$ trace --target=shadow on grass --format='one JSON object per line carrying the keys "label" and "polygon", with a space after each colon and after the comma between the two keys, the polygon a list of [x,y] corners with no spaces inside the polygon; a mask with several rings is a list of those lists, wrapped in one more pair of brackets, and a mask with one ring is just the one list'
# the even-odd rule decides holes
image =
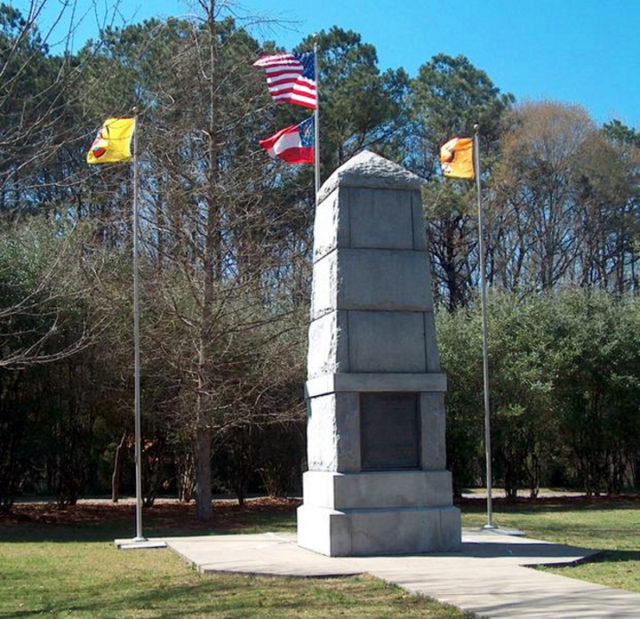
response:
{"label": "shadow on grass", "polygon": [[[367,579],[347,577],[332,580],[328,585],[326,579],[315,579],[314,585],[296,578],[259,576],[244,574],[194,574],[189,583],[173,579],[121,582],[119,587],[110,590],[106,599],[103,585],[83,591],[81,599],[73,592],[58,592],[53,599],[32,603],[30,609],[7,613],[0,612],[0,618],[48,614],[79,614],[83,616],[136,616],[142,610],[146,616],[179,617],[201,616],[224,617],[253,617],[260,616],[277,617],[293,612],[297,617],[304,598],[304,614],[321,617],[341,614],[340,609],[362,607],[375,602],[376,596],[393,597],[404,601],[404,594],[397,594],[393,587]],[[374,616],[391,616],[386,613]]]}
{"label": "shadow on grass", "polygon": [[79,614],[83,616],[137,616],[141,610],[147,616],[177,617],[206,616],[227,618],[297,616],[305,615],[319,617],[345,615],[350,617],[371,616],[381,617],[396,616],[412,610],[409,616],[431,616],[431,610],[440,610],[437,616],[458,617],[467,616],[452,608],[444,613],[437,602],[418,596],[410,596],[393,586],[365,577],[348,577],[328,580],[315,578],[314,584],[294,578],[276,578],[237,574],[197,575],[198,581],[194,583],[159,582],[151,583],[144,589],[130,587],[111,591],[106,605],[102,590],[88,593],[81,601],[71,594],[59,597],[53,603],[42,602],[32,609],[8,614],[0,613],[0,617],[8,617],[50,614]]}
{"label": "shadow on grass", "polygon": [[128,526],[115,524],[85,525],[76,526],[55,524],[26,523],[18,525],[10,524],[0,526],[0,543],[38,543],[49,542],[53,543],[78,542],[111,542],[115,539],[131,537],[133,527],[129,524]]}
{"label": "shadow on grass", "polygon": [[[627,497],[610,497],[604,496],[594,497],[579,496],[575,497],[546,497],[536,498],[520,497],[513,499],[509,499],[502,497],[493,497],[492,502],[493,508],[503,512],[533,513],[554,512],[561,512],[575,509],[594,510],[605,509],[609,510],[636,509],[640,507],[640,497],[635,496]],[[467,498],[455,497],[454,504],[465,512],[474,513],[485,513],[487,504],[485,498]]]}
{"label": "shadow on grass", "polygon": [[636,562],[640,562],[640,551],[626,550],[599,550],[597,554],[580,561],[576,563],[580,565],[599,563],[610,563],[629,562],[631,561]]}
{"label": "shadow on grass", "polygon": [[[199,616],[246,607],[250,611],[259,604],[248,605],[245,600],[236,605],[232,604],[234,599],[243,598],[242,594],[247,592],[248,577],[224,580],[224,589],[219,591],[214,580],[209,578],[193,584],[176,585],[171,583],[166,584],[152,585],[144,590],[130,589],[123,591],[114,590],[110,592],[107,606],[102,595],[88,596],[80,602],[75,594],[66,598],[58,597],[54,603],[40,603],[36,608],[8,613],[0,613],[0,618],[33,615],[79,613],[83,615],[96,616],[106,614],[116,616],[126,616],[138,610],[155,611],[161,616],[190,616],[195,611],[191,603],[196,604],[196,610]],[[212,599],[211,603],[205,602],[207,598]]]}
{"label": "shadow on grass", "polygon": [[[73,509],[62,510],[49,506],[36,511],[23,509],[0,521],[0,543],[5,542],[111,542],[115,539],[127,539],[135,536],[135,508],[130,508],[114,510],[113,506],[98,507],[77,506]],[[295,512],[297,501],[276,503],[269,508],[257,504],[242,506],[235,504],[214,507],[213,519],[209,524],[196,521],[193,514],[193,506],[185,505],[157,506],[143,509],[143,535],[148,538],[211,535],[289,531],[295,529]]]}

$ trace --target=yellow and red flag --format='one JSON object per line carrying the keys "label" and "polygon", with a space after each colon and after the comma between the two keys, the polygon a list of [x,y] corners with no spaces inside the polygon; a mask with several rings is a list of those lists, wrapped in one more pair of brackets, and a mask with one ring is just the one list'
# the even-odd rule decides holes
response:
{"label": "yellow and red flag", "polygon": [[135,130],[135,118],[109,118],[104,123],[98,133],[87,155],[87,163],[92,164],[113,163],[132,160],[131,143],[133,134]]}
{"label": "yellow and red flag", "polygon": [[454,137],[443,145],[440,150],[440,159],[443,175],[450,178],[473,179],[474,175],[473,152],[473,140],[470,138],[462,138]]}

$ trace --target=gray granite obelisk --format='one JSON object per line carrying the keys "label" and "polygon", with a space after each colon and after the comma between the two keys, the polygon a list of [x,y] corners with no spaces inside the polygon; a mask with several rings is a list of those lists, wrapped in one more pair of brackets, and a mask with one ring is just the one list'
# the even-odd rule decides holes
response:
{"label": "gray granite obelisk", "polygon": [[315,221],[312,301],[309,340],[307,393],[308,407],[308,470],[303,477],[303,504],[298,510],[298,545],[331,556],[422,553],[458,549],[461,537],[459,510],[452,505],[451,475],[445,468],[445,421],[444,398],[446,378],[440,369],[435,330],[429,259],[427,254],[419,178],[386,159],[365,151],[341,166],[320,189]]}

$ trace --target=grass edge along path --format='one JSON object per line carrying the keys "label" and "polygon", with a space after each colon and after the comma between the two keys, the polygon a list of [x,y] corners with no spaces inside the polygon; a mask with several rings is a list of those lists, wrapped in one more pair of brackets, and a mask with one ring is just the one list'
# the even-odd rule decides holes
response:
{"label": "grass edge along path", "polygon": [[433,600],[409,594],[401,589],[367,576],[326,579],[275,578],[226,574],[199,574],[169,550],[117,551],[112,544],[103,542],[23,543],[18,556],[7,557],[0,551],[0,617],[18,617],[23,614],[45,613],[57,616],[164,617],[325,617],[339,615],[345,617],[409,617],[458,618],[466,616],[456,609],[444,606]]}
{"label": "grass edge along path", "polygon": [[[103,505],[81,506],[62,514],[54,506],[32,506],[25,515],[0,522],[0,618],[45,612],[57,616],[161,617],[165,616],[214,617],[316,617],[341,615],[347,617],[465,617],[461,612],[369,577],[325,579],[272,578],[222,574],[199,574],[168,550],[117,552],[112,539],[130,537],[133,524],[132,510],[121,505],[117,511]],[[555,502],[527,502],[495,505],[494,514],[497,525],[521,529],[529,537],[603,550],[599,558],[574,567],[545,568],[554,573],[640,593],[640,501],[588,501],[570,502],[559,500]],[[256,500],[243,509],[233,504],[216,505],[216,533],[258,532],[294,530],[296,501],[262,504]],[[212,532],[193,524],[184,506],[147,510],[147,536],[199,535]],[[482,501],[463,505],[463,527],[481,527],[484,523],[484,506]],[[73,526],[64,522],[76,518]]]}
{"label": "grass edge along path", "polygon": [[[538,568],[555,574],[634,592],[640,593],[640,500],[636,497],[611,500],[604,497],[589,498],[581,497],[574,500],[560,499],[545,501],[527,501],[511,503],[506,502],[494,508],[495,524],[502,527],[520,529],[527,537],[596,550],[601,554],[571,566]],[[463,506],[463,527],[481,527],[486,521],[481,504]]]}
{"label": "grass edge along path", "polygon": [[[243,617],[425,617],[437,619],[458,619],[468,616],[459,610],[431,599],[410,594],[402,589],[366,575],[354,577],[323,579],[280,578],[225,574],[200,574],[169,549],[118,551],[112,539],[130,537],[133,520],[107,517],[108,506],[97,508],[72,510],[76,525],[63,524],[64,518],[52,506],[33,506],[28,510],[32,518],[0,522],[0,618],[46,613],[56,617],[223,617],[228,618]],[[292,530],[295,522],[292,509],[255,509],[256,502],[248,509],[218,507],[217,515],[224,532],[263,532],[271,530]],[[146,515],[148,536],[207,534],[201,527],[167,510],[149,510]]]}

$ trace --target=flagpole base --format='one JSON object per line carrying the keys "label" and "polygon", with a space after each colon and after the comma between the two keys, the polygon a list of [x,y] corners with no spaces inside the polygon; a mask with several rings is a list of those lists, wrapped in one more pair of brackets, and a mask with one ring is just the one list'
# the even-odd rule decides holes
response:
{"label": "flagpole base", "polygon": [[518,529],[505,528],[491,524],[487,524],[482,527],[481,531],[489,533],[493,533],[501,535],[507,535],[511,536],[524,537],[525,533]]}
{"label": "flagpole base", "polygon": [[166,548],[167,544],[163,540],[142,538],[137,537],[132,539],[117,539],[113,541],[117,549],[122,550],[149,549],[158,548]]}

